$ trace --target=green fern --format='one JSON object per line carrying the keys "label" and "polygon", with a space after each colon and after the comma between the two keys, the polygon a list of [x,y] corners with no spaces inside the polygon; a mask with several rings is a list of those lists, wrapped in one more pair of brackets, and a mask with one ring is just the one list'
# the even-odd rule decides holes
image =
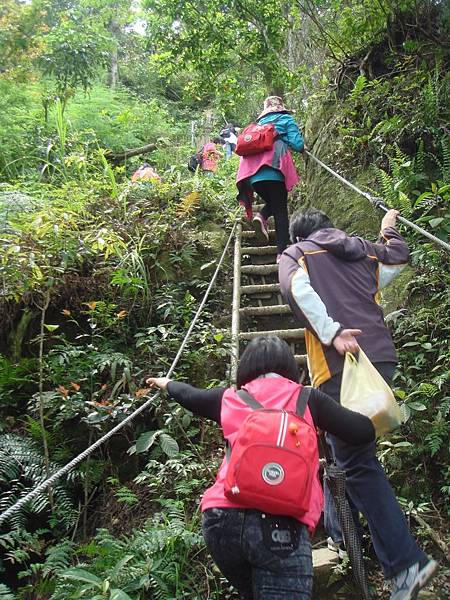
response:
{"label": "green fern", "polygon": [[123,503],[131,506],[139,502],[138,496],[129,488],[125,486],[123,486],[114,491],[114,495],[119,503]]}
{"label": "green fern", "polygon": [[427,82],[422,91],[422,101],[424,122],[429,125],[434,125],[437,120],[439,113],[439,99],[438,80],[430,74]]}
{"label": "green fern", "polygon": [[442,173],[441,174],[444,182],[450,182],[450,143],[447,137],[441,139],[441,143],[442,151],[443,158],[441,168]]}
{"label": "green fern", "polygon": [[443,439],[438,431],[434,431],[426,436],[425,440],[430,450],[431,456],[433,456],[439,451],[443,444]]}
{"label": "green fern", "polygon": [[0,583],[0,600],[16,600],[16,595],[12,593],[10,589],[5,585]]}
{"label": "green fern", "polygon": [[356,102],[364,90],[368,83],[367,78],[363,75],[359,75],[354,85],[354,87],[350,94],[350,99],[353,103]]}
{"label": "green fern", "polygon": [[[198,555],[205,547],[199,528],[199,518],[197,513],[193,519],[188,515],[182,502],[161,501],[162,510],[151,518],[143,530],[135,530],[127,536],[116,538],[107,530],[99,529],[94,539],[88,544],[80,547],[77,551],[78,556],[83,555],[90,562],[76,565],[96,577],[110,581],[112,587],[117,587],[127,593],[136,593],[140,591],[156,599],[179,598],[182,594],[191,591],[190,597],[202,597],[198,590],[198,581],[188,582],[185,573],[188,564],[192,568],[192,557]],[[70,600],[81,592],[80,584],[74,581],[69,582],[62,577],[71,555],[71,546],[55,548],[55,556],[47,558],[41,572],[54,573],[55,590],[50,600]],[[58,571],[51,565],[58,564],[64,568]]]}
{"label": "green fern", "polygon": [[71,540],[65,539],[60,543],[49,548],[46,552],[46,559],[42,567],[42,574],[44,577],[48,577],[53,574],[60,573],[69,567],[71,562],[73,552],[75,545]]}
{"label": "green fern", "polygon": [[412,210],[412,204],[410,199],[405,193],[401,192],[399,192],[397,200],[394,207],[398,208],[403,215],[408,216],[411,214]]}
{"label": "green fern", "polygon": [[414,161],[415,171],[419,173],[425,173],[425,158],[426,154],[424,148],[424,143],[423,139],[420,139],[418,143],[418,147],[416,155],[414,159]]}
{"label": "green fern", "polygon": [[395,206],[397,195],[394,191],[394,182],[392,177],[387,173],[381,169],[377,169],[376,173],[378,178],[381,189],[381,193],[388,206],[392,207]]}
{"label": "green fern", "polygon": [[[21,497],[33,489],[45,479],[46,473],[44,457],[33,440],[10,434],[0,435],[0,497],[0,512],[4,511],[11,506]],[[59,525],[69,529],[75,522],[77,513],[69,494],[63,484],[59,483],[53,487],[54,511],[53,517]],[[16,512],[10,519],[10,525],[16,529],[24,526],[30,513],[35,514],[41,513],[49,507],[48,493],[44,492],[34,499],[24,508]],[[55,472],[60,465],[50,463],[50,472]]]}

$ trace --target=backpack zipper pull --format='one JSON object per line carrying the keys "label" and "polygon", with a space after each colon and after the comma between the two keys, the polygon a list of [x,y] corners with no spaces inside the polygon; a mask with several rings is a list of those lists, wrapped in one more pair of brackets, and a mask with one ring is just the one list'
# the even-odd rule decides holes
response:
{"label": "backpack zipper pull", "polygon": [[291,422],[288,427],[288,430],[290,434],[296,435],[298,432],[298,424],[293,422]]}

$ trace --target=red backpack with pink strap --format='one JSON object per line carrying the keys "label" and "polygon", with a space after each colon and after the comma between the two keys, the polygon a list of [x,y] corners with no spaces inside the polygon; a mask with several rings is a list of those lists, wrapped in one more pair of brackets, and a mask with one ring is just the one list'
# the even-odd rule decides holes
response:
{"label": "red backpack with pink strap", "polygon": [[262,124],[256,123],[251,123],[238,135],[235,153],[241,156],[248,156],[260,153],[271,149],[278,134],[278,133],[273,123]]}
{"label": "red backpack with pink strap", "polygon": [[237,393],[238,397],[254,411],[242,422],[230,453],[228,453],[228,465],[224,488],[225,496],[230,500],[247,507],[274,514],[279,514],[299,518],[309,510],[314,479],[319,459],[316,430],[303,418],[306,408],[311,388],[301,386],[297,402],[296,411],[276,410],[266,409],[242,388]]}

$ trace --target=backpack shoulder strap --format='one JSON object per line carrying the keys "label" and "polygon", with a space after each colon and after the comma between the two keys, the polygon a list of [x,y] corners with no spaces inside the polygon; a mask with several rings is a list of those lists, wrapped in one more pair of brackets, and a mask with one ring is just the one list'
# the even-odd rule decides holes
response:
{"label": "backpack shoulder strap", "polygon": [[241,400],[251,408],[254,410],[262,409],[263,407],[257,400],[246,391],[243,389],[237,390],[237,394]]}
{"label": "backpack shoulder strap", "polygon": [[[253,410],[263,409],[263,407],[260,403],[256,401],[256,399],[243,389],[237,391],[238,397]],[[225,450],[226,461],[229,462],[230,460],[232,448],[228,441],[226,439]]]}
{"label": "backpack shoulder strap", "polygon": [[296,410],[296,414],[301,417],[303,417],[305,413],[311,393],[313,388],[310,386],[303,386],[300,391],[297,399]]}

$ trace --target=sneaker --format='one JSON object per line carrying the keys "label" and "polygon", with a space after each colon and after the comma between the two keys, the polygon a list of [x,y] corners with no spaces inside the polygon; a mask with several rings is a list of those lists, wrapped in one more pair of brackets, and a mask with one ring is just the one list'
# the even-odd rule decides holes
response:
{"label": "sneaker", "polygon": [[327,540],[327,546],[330,551],[338,552],[340,544],[339,542],[335,542],[332,538],[333,537],[328,537]]}
{"label": "sneaker", "polygon": [[327,537],[327,545],[328,549],[334,552],[337,552],[340,560],[344,560],[344,559],[348,558],[348,554],[346,550],[345,546],[343,542],[335,542],[331,537]]}
{"label": "sneaker", "polygon": [[426,559],[424,562],[416,563],[401,572],[391,580],[391,593],[390,600],[412,600],[416,598],[420,590],[425,587],[435,574],[438,568],[438,563],[433,560]]}
{"label": "sneaker", "polygon": [[253,227],[257,237],[262,241],[269,242],[269,234],[268,230],[267,221],[259,212],[254,217],[252,221]]}

